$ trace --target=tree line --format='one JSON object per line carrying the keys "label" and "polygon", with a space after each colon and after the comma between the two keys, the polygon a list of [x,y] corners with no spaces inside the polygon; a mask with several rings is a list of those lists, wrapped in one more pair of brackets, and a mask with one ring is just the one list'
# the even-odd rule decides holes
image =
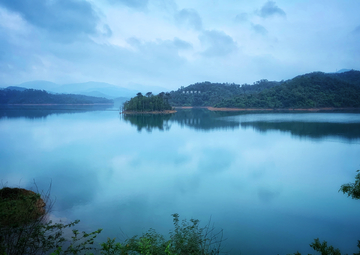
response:
{"label": "tree line", "polygon": [[283,82],[277,86],[262,91],[258,93],[236,96],[229,99],[224,99],[215,105],[215,107],[258,108],[275,108],[279,109],[284,108],[321,108],[328,107],[339,108],[360,107],[360,87],[357,83],[338,78],[338,77],[319,72],[316,72],[296,77],[293,79]]}
{"label": "tree line", "polygon": [[130,100],[125,102],[123,105],[123,111],[126,112],[144,112],[161,111],[172,110],[172,108],[168,101],[169,94],[164,92],[160,93],[157,95],[153,95],[152,92],[148,92],[145,96],[140,93],[138,93],[136,97],[131,98]]}
{"label": "tree line", "polygon": [[108,99],[98,97],[94,97],[82,95],[68,94],[53,94],[49,93],[44,90],[27,89],[23,90],[6,89],[2,89],[0,92],[0,104],[113,104],[113,101]]}
{"label": "tree line", "polygon": [[247,84],[242,85],[225,83],[212,83],[208,82],[196,83],[171,92],[169,101],[172,106],[206,106],[234,108],[270,108],[275,109],[298,108],[317,108],[330,107],[339,108],[360,107],[360,71],[351,70],[343,73],[329,73],[315,72],[303,75],[284,81],[275,81],[261,80],[251,85]]}
{"label": "tree line", "polygon": [[240,85],[233,83],[212,83],[207,81],[190,85],[186,88],[182,87],[176,91],[171,91],[170,94],[169,103],[173,106],[213,106],[218,103],[225,99],[229,99],[235,96],[257,93],[265,89],[273,87],[279,84],[279,82],[269,81],[264,79],[254,83],[253,85],[247,84]]}

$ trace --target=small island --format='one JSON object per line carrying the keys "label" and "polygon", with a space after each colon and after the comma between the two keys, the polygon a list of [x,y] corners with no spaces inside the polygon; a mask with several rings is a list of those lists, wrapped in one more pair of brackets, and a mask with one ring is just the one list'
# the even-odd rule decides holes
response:
{"label": "small island", "polygon": [[156,114],[167,114],[176,112],[168,102],[169,94],[162,92],[157,95],[153,95],[152,92],[148,92],[145,96],[141,93],[137,93],[136,97],[134,97],[124,103],[122,111],[119,113],[128,114],[149,114],[147,113]]}

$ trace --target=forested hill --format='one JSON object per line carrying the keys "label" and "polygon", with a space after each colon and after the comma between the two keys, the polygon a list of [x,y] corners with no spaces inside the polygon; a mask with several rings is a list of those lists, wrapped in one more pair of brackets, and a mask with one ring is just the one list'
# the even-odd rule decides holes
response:
{"label": "forested hill", "polygon": [[128,101],[126,101],[123,105],[123,112],[128,112],[126,113],[135,112],[162,112],[172,110],[171,106],[168,102],[168,97],[169,97],[168,93],[166,93],[162,92],[157,95],[153,95],[150,91],[144,96],[143,97],[142,93],[138,93],[137,96],[132,98]]}
{"label": "forested hill", "polygon": [[337,108],[346,107],[360,107],[360,71],[350,71],[342,74],[329,74],[318,72],[298,76],[290,80],[283,82],[278,86],[264,90],[256,94],[236,96],[230,99],[224,99],[219,103],[215,104],[215,107],[259,108],[310,108],[333,107]]}
{"label": "forested hill", "polygon": [[0,104],[112,104],[114,101],[103,98],[86,96],[82,95],[66,94],[51,94],[43,90],[25,89],[26,90],[8,89],[0,89]]}
{"label": "forested hill", "polygon": [[257,82],[252,85],[246,84],[241,85],[232,83],[233,84],[225,83],[217,83],[205,82],[193,84],[186,87],[182,87],[176,91],[170,92],[169,103],[173,106],[213,106],[223,100],[232,98],[235,96],[257,93],[261,92],[261,91],[281,84],[281,82],[270,81],[266,80],[262,80]]}
{"label": "forested hill", "polygon": [[176,91],[171,92],[171,97],[169,101],[173,106],[206,106],[225,107],[248,108],[308,108],[331,107],[360,107],[360,71],[351,70],[343,73],[328,73],[316,72],[298,76],[290,80],[277,82],[273,81],[262,80],[257,82],[252,85],[223,84],[206,82],[193,84],[185,88],[183,87]]}

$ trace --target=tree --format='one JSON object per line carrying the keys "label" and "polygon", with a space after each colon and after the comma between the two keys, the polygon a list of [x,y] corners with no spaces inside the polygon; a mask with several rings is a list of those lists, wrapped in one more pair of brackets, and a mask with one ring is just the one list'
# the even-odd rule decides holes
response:
{"label": "tree", "polygon": [[353,199],[360,199],[360,170],[357,170],[358,174],[355,177],[355,183],[350,183],[342,185],[339,191],[343,192],[345,195],[345,193],[350,197]]}
{"label": "tree", "polygon": [[[82,232],[81,235],[78,230],[72,229],[73,235],[71,238],[65,238],[64,229],[73,227],[80,222],[78,220],[68,224],[54,223],[48,220],[47,215],[53,203],[50,200],[50,190],[46,193],[41,195],[38,193],[23,189],[5,187],[0,190],[0,255],[39,255],[52,253],[53,254],[80,254],[82,252],[95,249],[92,245],[96,237],[102,229],[89,233]],[[68,247],[63,249],[62,247]]]}
{"label": "tree", "polygon": [[167,94],[161,93],[158,95],[153,95],[152,92],[148,92],[145,97],[140,93],[138,93],[136,97],[132,98],[128,101],[125,102],[123,106],[123,110],[126,112],[144,112],[161,111],[172,110],[172,108],[168,102],[168,99],[166,95]]}

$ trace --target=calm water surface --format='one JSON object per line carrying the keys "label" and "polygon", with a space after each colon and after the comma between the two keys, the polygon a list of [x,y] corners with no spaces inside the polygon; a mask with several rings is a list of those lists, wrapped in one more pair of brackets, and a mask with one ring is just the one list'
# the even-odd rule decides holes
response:
{"label": "calm water surface", "polygon": [[40,190],[46,190],[52,182],[51,195],[56,201],[51,215],[52,219],[65,221],[82,220],[78,228],[86,230],[105,229],[98,240],[114,237],[120,240],[153,228],[166,235],[172,227],[172,213],[179,213],[181,219],[199,218],[203,226],[211,219],[217,229],[224,229],[224,250],[234,254],[262,254],[313,253],[309,245],[315,237],[326,241],[346,253],[357,252],[356,243],[360,236],[360,203],[337,192],[342,184],[354,181],[355,171],[360,168],[360,114],[356,113],[215,113],[200,109],[179,111],[171,116],[120,116],[117,111],[86,109],[45,109],[18,110],[10,109],[0,112],[0,178],[3,185],[34,188],[34,180]]}

